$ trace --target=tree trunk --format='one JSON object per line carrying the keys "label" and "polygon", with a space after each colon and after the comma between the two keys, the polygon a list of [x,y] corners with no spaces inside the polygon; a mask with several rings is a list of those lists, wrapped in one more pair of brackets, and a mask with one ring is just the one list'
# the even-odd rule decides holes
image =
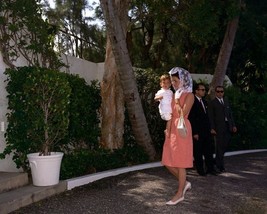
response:
{"label": "tree trunk", "polygon": [[124,128],[124,98],[120,81],[117,68],[109,39],[108,39],[107,43],[106,52],[106,56],[104,68],[104,74],[103,79],[101,85],[101,95],[102,99],[101,108],[101,114],[102,118],[101,125],[101,136],[100,143],[103,148],[107,148],[112,150],[115,149],[122,148],[124,144],[123,138]]}
{"label": "tree trunk", "polygon": [[[103,79],[101,85],[101,95],[102,99],[101,106],[101,114],[102,118],[101,127],[101,136],[100,143],[103,148],[114,149],[122,148],[124,144],[123,136],[124,132],[124,121],[125,117],[124,114],[125,110],[124,103],[125,105],[124,98],[117,67],[112,49],[111,43],[109,37],[107,38],[106,55]],[[115,4],[118,11],[122,26],[124,35],[126,35],[127,23],[128,2],[126,1],[121,2],[116,0]]]}
{"label": "tree trunk", "polygon": [[238,28],[239,16],[234,19],[228,22],[226,31],[224,37],[224,38],[220,51],[218,58],[217,63],[213,77],[210,87],[209,95],[210,93],[212,97],[214,97],[214,91],[215,87],[219,85],[222,86],[225,78],[227,68],[231,54],[234,42],[237,29]]}
{"label": "tree trunk", "polygon": [[[115,7],[114,1],[110,0],[100,0],[101,6],[103,10],[106,23],[108,36],[110,40],[112,49],[120,78],[121,85],[123,90],[124,97],[128,111],[131,124],[136,141],[139,145],[143,146],[145,150],[148,154],[151,160],[153,160],[156,153],[152,143],[145,116],[143,110],[135,79],[131,62],[127,48],[125,32],[122,25],[120,18]],[[126,1],[120,0],[125,4]],[[125,9],[127,13],[129,9]]]}

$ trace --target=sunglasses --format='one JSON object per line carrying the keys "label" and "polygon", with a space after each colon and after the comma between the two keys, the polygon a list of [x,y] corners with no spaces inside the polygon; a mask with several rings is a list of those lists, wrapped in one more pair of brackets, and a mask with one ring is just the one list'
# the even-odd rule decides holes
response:
{"label": "sunglasses", "polygon": [[199,89],[197,90],[205,91],[205,89]]}
{"label": "sunglasses", "polygon": [[222,90],[218,90],[215,92],[220,93],[224,93],[224,91]]}

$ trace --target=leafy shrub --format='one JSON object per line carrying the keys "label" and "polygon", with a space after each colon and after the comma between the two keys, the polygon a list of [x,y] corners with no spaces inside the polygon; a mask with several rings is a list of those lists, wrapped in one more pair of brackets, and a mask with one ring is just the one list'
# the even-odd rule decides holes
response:
{"label": "leafy shrub", "polygon": [[29,67],[22,67],[17,69],[7,69],[5,73],[8,78],[8,83],[6,88],[8,93],[8,105],[9,113],[7,114],[8,126],[5,136],[7,142],[7,146],[2,154],[2,158],[6,155],[14,152],[13,160],[14,160],[18,168],[21,167],[26,171],[28,167],[26,155],[33,152],[40,152],[45,155],[47,155],[61,139],[65,137],[69,123],[68,104],[69,104],[70,88],[67,80],[64,74],[58,71],[50,70],[45,68]]}
{"label": "leafy shrub", "polygon": [[[71,75],[56,71],[43,68],[29,67],[22,67],[17,70],[7,69],[6,74],[7,76],[8,107],[10,111],[8,114],[8,126],[6,136],[7,145],[0,158],[3,158],[8,154],[14,153],[13,159],[19,169],[21,167],[26,171],[28,170],[27,155],[29,153],[41,151],[45,141],[44,133],[47,129],[49,136],[53,134],[59,134],[58,141],[54,141],[49,144],[54,151],[62,151],[66,153],[81,147],[92,149],[98,149],[98,139],[100,131],[98,110],[100,106],[100,91],[99,84],[93,81],[90,86],[81,78],[76,75]],[[50,110],[49,124],[44,124],[44,108],[40,108],[40,103],[47,104],[47,110]]]}
{"label": "leafy shrub", "polygon": [[100,129],[99,124],[100,122],[98,110],[100,109],[101,100],[100,91],[100,86],[96,81],[92,81],[90,86],[87,84],[85,80],[77,75],[70,74],[72,75],[68,75],[68,80],[71,88],[71,92],[69,110],[70,114],[69,119],[70,119],[68,136],[65,140],[68,144],[72,144],[73,148],[80,147],[86,147],[90,149],[98,148],[98,138],[100,133]]}
{"label": "leafy shrub", "polygon": [[226,89],[226,94],[230,101],[232,108],[234,117],[238,131],[237,133],[233,135],[232,142],[230,146],[230,150],[256,149],[263,148],[267,147],[266,135],[267,131],[267,111],[266,113],[267,105],[267,94],[261,94],[254,92],[242,93],[239,89],[232,87]]}
{"label": "leafy shrub", "polygon": [[87,174],[123,167],[134,165],[142,163],[146,163],[149,159],[141,147],[137,146],[130,146],[126,145],[124,148],[112,151],[103,149],[90,150],[86,149],[81,149],[74,152],[70,154],[68,154],[63,157],[61,169],[61,179],[66,179],[81,176]]}

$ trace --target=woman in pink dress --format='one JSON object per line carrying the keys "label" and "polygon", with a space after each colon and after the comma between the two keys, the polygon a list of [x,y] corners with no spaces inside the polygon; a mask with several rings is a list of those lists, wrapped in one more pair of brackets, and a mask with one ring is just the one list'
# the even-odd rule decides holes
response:
{"label": "woman in pink dress", "polygon": [[[170,133],[165,134],[165,140],[163,148],[162,160],[162,164],[175,176],[178,182],[178,191],[171,200],[166,203],[168,205],[175,205],[180,202],[184,200],[185,192],[191,188],[191,183],[186,180],[186,168],[193,168],[193,151],[192,132],[190,123],[187,117],[190,111],[194,101],[194,96],[192,93],[192,80],[191,76],[188,71],[182,68],[176,67],[171,69],[169,73],[171,77],[172,86],[176,90],[172,103],[172,110],[171,128]],[[187,130],[187,136],[180,136],[177,129],[178,120],[181,113],[183,113]]]}

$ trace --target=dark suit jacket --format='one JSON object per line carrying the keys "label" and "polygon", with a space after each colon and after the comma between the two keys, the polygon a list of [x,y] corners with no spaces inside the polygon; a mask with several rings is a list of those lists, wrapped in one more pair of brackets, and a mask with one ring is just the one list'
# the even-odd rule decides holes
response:
{"label": "dark suit jacket", "polygon": [[232,111],[230,107],[228,99],[225,97],[223,98],[224,102],[224,105],[221,104],[217,98],[215,98],[212,100],[210,102],[208,106],[208,112],[210,121],[211,129],[214,129],[217,133],[218,134],[222,134],[225,130],[225,118],[227,119],[229,126],[229,130],[227,131],[232,131],[232,130],[235,125],[234,119],[232,113]]}
{"label": "dark suit jacket", "polygon": [[204,135],[206,135],[204,136],[210,135],[210,124],[208,116],[207,105],[207,103],[205,99],[202,99],[203,102],[206,110],[206,114],[203,108],[201,103],[195,95],[195,99],[192,107],[189,114],[188,118],[190,121],[192,128],[192,134],[194,135],[198,134],[200,137]]}

